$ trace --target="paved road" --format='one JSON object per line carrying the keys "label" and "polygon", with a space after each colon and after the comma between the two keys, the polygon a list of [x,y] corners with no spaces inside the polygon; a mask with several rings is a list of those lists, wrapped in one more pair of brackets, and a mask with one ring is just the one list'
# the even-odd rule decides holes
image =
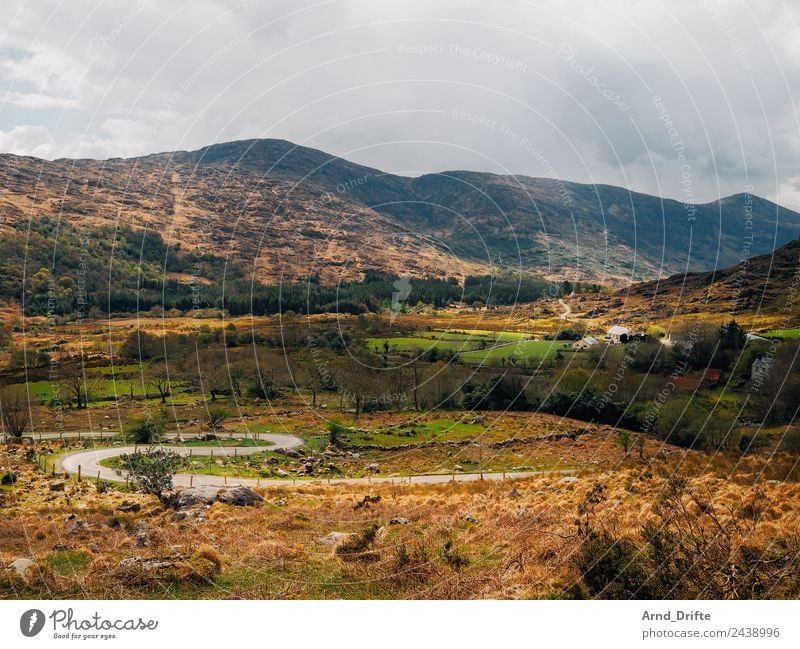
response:
{"label": "paved road", "polygon": [[[252,486],[291,486],[296,484],[441,484],[453,481],[463,482],[490,480],[518,479],[549,474],[564,474],[575,473],[574,469],[559,471],[532,471],[508,473],[457,474],[428,474],[398,477],[387,476],[356,478],[306,479],[262,479],[227,477],[197,474],[178,474],[173,478],[176,487],[241,485]],[[101,479],[118,481],[122,478],[115,470],[101,465],[101,461],[126,453],[134,452],[135,446],[123,446],[81,451],[62,456],[56,463],[56,470],[76,474],[80,465],[82,475],[88,479],[97,478],[98,472]],[[303,444],[302,440],[291,435],[263,434],[261,439],[272,444],[267,447],[191,447],[192,455],[222,455],[231,456],[237,454],[242,456],[268,449],[273,450],[294,448]],[[188,456],[191,449],[184,447],[171,447],[181,455]]]}

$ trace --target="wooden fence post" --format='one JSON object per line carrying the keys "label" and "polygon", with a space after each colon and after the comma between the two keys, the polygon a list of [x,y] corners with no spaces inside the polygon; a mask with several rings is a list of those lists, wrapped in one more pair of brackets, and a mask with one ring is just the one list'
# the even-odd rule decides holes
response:
{"label": "wooden fence post", "polygon": [[77,477],[77,481],[80,482],[81,482],[81,465],[78,465]]}

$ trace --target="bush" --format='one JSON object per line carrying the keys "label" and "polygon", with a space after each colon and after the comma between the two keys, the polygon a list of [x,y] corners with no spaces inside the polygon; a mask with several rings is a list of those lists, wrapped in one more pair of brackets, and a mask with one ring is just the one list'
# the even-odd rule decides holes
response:
{"label": "bush", "polygon": [[584,585],[591,596],[606,599],[650,599],[651,595],[647,586],[647,573],[642,565],[636,545],[628,539],[612,537],[609,533],[593,533],[583,541],[575,563],[581,572]]}
{"label": "bush", "polygon": [[160,420],[156,419],[151,416],[137,418],[131,421],[125,429],[125,438],[127,442],[138,444],[149,444],[157,442],[160,438],[163,431],[163,424]]}
{"label": "bush", "polygon": [[145,453],[139,452],[131,454],[124,454],[120,456],[123,470],[128,472],[131,482],[137,487],[146,493],[153,495],[165,503],[165,494],[173,489],[173,476],[183,465],[184,459],[172,450],[156,449]]}
{"label": "bush", "polygon": [[339,446],[341,442],[341,436],[350,431],[347,427],[340,423],[332,420],[327,423],[327,427],[329,432],[329,443],[334,446]]}
{"label": "bush", "polygon": [[219,430],[223,422],[231,416],[231,413],[225,408],[218,406],[210,406],[207,410],[205,420],[210,430],[215,431]]}

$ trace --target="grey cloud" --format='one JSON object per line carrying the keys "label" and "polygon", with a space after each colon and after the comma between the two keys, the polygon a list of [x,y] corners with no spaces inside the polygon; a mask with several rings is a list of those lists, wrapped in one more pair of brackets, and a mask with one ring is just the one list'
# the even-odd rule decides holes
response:
{"label": "grey cloud", "polygon": [[[682,170],[688,163],[696,200],[709,200],[753,185],[757,193],[800,208],[797,100],[800,66],[796,11],[779,5],[759,6],[704,0],[663,3],[596,2],[558,3],[437,1],[227,2],[208,0],[179,7],[144,0],[101,3],[92,9],[48,3],[3,3],[0,14],[5,29],[0,57],[0,146],[41,156],[119,156],[198,146],[236,138],[280,137],[347,156],[361,163],[407,174],[466,168],[542,176],[552,170],[564,179],[617,184],[683,199]],[[454,109],[476,116],[477,123],[454,116]]]}

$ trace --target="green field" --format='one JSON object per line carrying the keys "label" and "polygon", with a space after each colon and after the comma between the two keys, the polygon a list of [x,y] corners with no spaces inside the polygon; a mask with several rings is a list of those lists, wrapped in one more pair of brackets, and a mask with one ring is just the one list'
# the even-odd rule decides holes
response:
{"label": "green field", "polygon": [[767,338],[800,339],[800,327],[797,328],[786,329],[772,330],[767,332],[761,335]]}
{"label": "green field", "polygon": [[450,419],[436,419],[436,420],[370,430],[352,430],[341,434],[340,439],[346,445],[352,445],[373,444],[381,446],[391,446],[409,444],[434,440],[441,441],[453,441],[475,437],[485,432],[485,427],[479,423],[474,424]]}
{"label": "green field", "polygon": [[403,336],[383,338],[370,338],[367,342],[368,348],[375,353],[382,353],[385,348],[384,343],[388,342],[390,351],[403,352],[418,349],[425,351],[434,348],[444,351],[455,352],[465,352],[479,350],[503,343],[522,341],[531,338],[528,334],[517,332],[503,331],[451,329],[453,330],[435,330],[421,333],[416,336]]}
{"label": "green field", "polygon": [[516,343],[496,346],[489,348],[460,354],[460,358],[463,362],[490,365],[501,365],[505,362],[514,364],[528,362],[538,362],[555,355],[557,351],[572,352],[570,342],[543,341],[531,340]]}
{"label": "green field", "polygon": [[476,339],[483,339],[495,342],[508,342],[531,339],[531,335],[520,332],[502,331],[480,330],[470,330],[452,329],[445,332],[448,335],[463,335],[469,338]]}
{"label": "green field", "polygon": [[433,348],[444,351],[457,352],[478,349],[480,344],[469,337],[457,338],[448,338],[443,333],[442,337],[430,338],[422,336],[412,337],[370,338],[367,342],[369,350],[376,353],[382,353],[384,349],[384,342],[388,341],[390,351],[401,352],[417,349],[427,351]]}

